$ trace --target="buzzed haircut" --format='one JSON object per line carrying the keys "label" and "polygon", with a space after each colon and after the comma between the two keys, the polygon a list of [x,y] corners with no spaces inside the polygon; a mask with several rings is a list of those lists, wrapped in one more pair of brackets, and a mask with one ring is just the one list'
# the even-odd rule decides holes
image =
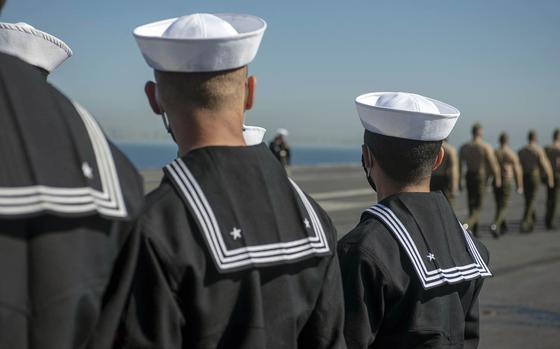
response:
{"label": "buzzed haircut", "polygon": [[537,138],[537,134],[535,130],[533,129],[531,129],[528,133],[528,141],[535,141]]}
{"label": "buzzed haircut", "polygon": [[499,139],[500,144],[503,144],[501,145],[508,143],[509,139],[509,137],[507,133],[504,132],[500,134]]}
{"label": "buzzed haircut", "polygon": [[372,152],[375,159],[384,172],[388,176],[394,181],[401,184],[414,184],[430,176],[432,172],[432,168],[442,145],[442,141],[420,141],[387,136],[365,131],[364,136],[364,142]]}
{"label": "buzzed haircut", "polygon": [[560,128],[558,128],[554,130],[553,135],[553,140],[556,141],[560,139]]}
{"label": "buzzed haircut", "polygon": [[197,72],[191,73],[155,71],[155,75],[158,86],[159,95],[162,101],[167,105],[171,105],[175,108],[181,110],[206,109],[214,111],[219,110],[236,102],[243,101],[245,94],[245,85],[248,71],[247,66],[235,69],[213,72]]}
{"label": "buzzed haircut", "polygon": [[478,135],[479,131],[482,129],[482,125],[480,123],[476,123],[472,126],[472,130],[471,131],[473,136],[474,136]]}

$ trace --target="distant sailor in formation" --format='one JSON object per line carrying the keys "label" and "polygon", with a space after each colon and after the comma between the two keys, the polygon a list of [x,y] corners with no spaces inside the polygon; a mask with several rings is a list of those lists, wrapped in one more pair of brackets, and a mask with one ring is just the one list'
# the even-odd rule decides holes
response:
{"label": "distant sailor in formation", "polygon": [[285,167],[289,166],[291,163],[291,153],[287,141],[288,132],[285,128],[281,128],[276,131],[276,135],[270,143],[269,148],[280,163]]}
{"label": "distant sailor in formation", "polygon": [[163,116],[178,146],[180,157],[166,166],[164,177],[159,187],[148,196],[146,209],[137,227],[142,237],[138,268],[121,338],[128,347],[157,348],[344,348],[343,329],[343,301],[339,266],[336,254],[336,231],[325,212],[291,180],[265,144],[247,146],[242,135],[244,112],[253,106],[256,78],[248,75],[248,65],[255,57],[266,26],[264,20],[250,15],[234,14],[194,14],[140,26],[134,30],[134,35],[148,65],[154,69],[156,82],[147,82],[145,90],[153,111]]}
{"label": "distant sailor in formation", "polygon": [[454,202],[454,195],[458,192],[460,176],[459,175],[459,163],[456,149],[445,139],[442,144],[445,155],[440,166],[433,171],[430,186],[430,191],[442,191],[445,196],[452,206]]}
{"label": "distant sailor in formation", "polygon": [[345,336],[349,348],[477,348],[479,336],[479,320],[478,297],[484,278],[491,276],[488,266],[488,250],[466,230],[455,216],[452,208],[441,192],[430,192],[430,178],[432,171],[440,165],[445,155],[442,140],[448,137],[460,114],[456,108],[433,99],[409,93],[369,93],[356,98],[359,117],[365,129],[363,150],[364,164],[368,180],[376,191],[379,202],[365,211],[356,227],[340,240],[338,247],[343,280],[346,313]]}
{"label": "distant sailor in formation", "polygon": [[523,187],[522,172],[518,156],[508,145],[509,141],[508,135],[504,132],[499,137],[500,146],[495,151],[495,155],[500,167],[501,181],[501,185],[499,188],[494,180],[494,194],[496,206],[496,212],[494,222],[490,225],[491,234],[496,238],[508,231],[506,220],[507,210],[510,196],[512,188],[515,182],[517,193],[523,193]]}
{"label": "distant sailor in formation", "polygon": [[548,146],[545,149],[547,156],[552,168],[554,183],[553,187],[549,187],[547,193],[546,215],[545,218],[546,228],[550,230],[557,229],[556,221],[556,217],[558,209],[558,202],[560,195],[560,128],[553,131],[553,142]]}
{"label": "distant sailor in formation", "polygon": [[528,134],[528,144],[518,152],[519,157],[523,173],[523,184],[525,200],[525,207],[523,217],[521,223],[521,232],[532,232],[536,221],[536,212],[535,208],[538,190],[543,182],[549,189],[554,187],[554,180],[551,166],[545,152],[542,147],[538,144],[537,135],[535,130],[530,130]]}
{"label": "distant sailor in formation", "polygon": [[139,242],[125,225],[137,216],[143,203],[142,180],[128,160],[109,142],[94,119],[83,107],[71,101],[46,81],[49,74],[73,54],[70,48],[58,38],[24,23],[0,23],[0,182],[0,348],[39,348],[43,349],[108,348],[112,346],[119,323],[135,261],[134,248]]}
{"label": "distant sailor in formation", "polygon": [[469,216],[466,222],[469,229],[478,237],[479,221],[485,192],[488,180],[492,177],[494,178],[494,187],[501,188],[501,177],[499,165],[495,157],[493,148],[487,143],[483,141],[482,130],[482,126],[478,123],[473,125],[472,130],[472,140],[462,145],[459,154],[459,165],[461,177],[466,166],[465,180],[466,184],[468,200]]}

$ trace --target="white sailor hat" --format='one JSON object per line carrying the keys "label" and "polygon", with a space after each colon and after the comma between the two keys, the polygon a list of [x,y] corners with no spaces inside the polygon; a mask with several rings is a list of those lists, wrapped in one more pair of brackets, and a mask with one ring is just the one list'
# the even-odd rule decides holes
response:
{"label": "white sailor hat", "polygon": [[289,131],[284,128],[279,128],[276,130],[276,134],[279,135],[281,135],[285,137],[287,137],[289,135]]}
{"label": "white sailor hat", "polygon": [[205,72],[218,71],[239,68],[250,63],[255,57],[267,25],[265,21],[259,17],[243,14],[206,14],[193,14],[177,18],[168,19],[140,26],[133,30],[133,34],[142,53],[148,65],[156,70],[175,72]]}
{"label": "white sailor hat", "polygon": [[256,145],[262,143],[264,136],[266,132],[266,129],[261,127],[255,126],[248,126],[244,125],[243,128],[243,134],[246,145],[249,146]]}
{"label": "white sailor hat", "polygon": [[355,101],[359,117],[365,129],[373,133],[400,138],[424,141],[439,141],[448,137],[455,125],[460,113],[458,109],[443,102],[419,95],[410,93],[396,92],[374,92],[358,96]]}
{"label": "white sailor hat", "polygon": [[36,29],[30,25],[25,23],[0,23],[0,52],[10,55],[15,56],[31,65],[36,66],[45,70],[50,73],[73,54],[71,49],[61,40],[52,35]]}

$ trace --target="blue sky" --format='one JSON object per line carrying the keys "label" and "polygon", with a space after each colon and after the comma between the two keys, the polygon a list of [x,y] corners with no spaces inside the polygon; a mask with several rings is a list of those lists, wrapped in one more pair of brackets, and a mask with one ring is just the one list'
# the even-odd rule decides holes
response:
{"label": "blue sky", "polygon": [[213,1],[144,0],[92,1],[60,0],[56,1],[8,0],[0,19],[7,22],[24,21],[61,38],[71,46],[76,54],[51,76],[51,81],[70,97],[79,101],[94,114],[111,137],[120,140],[167,140],[159,119],[150,112],[143,94],[144,81],[152,78],[152,73],[141,57],[131,34],[132,28],[145,23],[195,12],[245,12],[263,17],[269,25],[259,52],[249,71],[258,77],[256,107],[247,114],[247,123],[266,127],[271,134],[278,127],[289,128],[291,143],[354,146],[360,144],[362,131],[356,115],[353,100],[358,94],[374,91],[408,91],[442,100],[459,108],[463,113],[450,140],[457,144],[468,139],[471,124],[477,121],[483,122],[487,138],[492,144],[501,130],[510,132],[514,146],[524,143],[526,130],[533,127],[539,131],[541,142],[547,143],[554,128],[560,125],[560,1],[550,0],[425,0],[267,1],[245,0]]}

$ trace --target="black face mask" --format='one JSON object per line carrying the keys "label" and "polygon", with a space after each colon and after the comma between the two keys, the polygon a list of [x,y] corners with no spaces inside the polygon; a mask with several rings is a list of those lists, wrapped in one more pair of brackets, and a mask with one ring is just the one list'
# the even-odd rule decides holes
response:
{"label": "black face mask", "polygon": [[165,114],[166,113],[163,113],[161,114],[164,125],[164,126],[167,131],[171,136],[174,142],[176,143],[176,139],[172,130],[170,126],[169,120]]}
{"label": "black face mask", "polygon": [[371,177],[371,170],[368,176],[368,169],[366,168],[363,155],[362,154],[361,163],[362,161],[362,166],[366,175],[366,178],[369,184],[376,193],[377,191],[377,189],[375,184]]}

